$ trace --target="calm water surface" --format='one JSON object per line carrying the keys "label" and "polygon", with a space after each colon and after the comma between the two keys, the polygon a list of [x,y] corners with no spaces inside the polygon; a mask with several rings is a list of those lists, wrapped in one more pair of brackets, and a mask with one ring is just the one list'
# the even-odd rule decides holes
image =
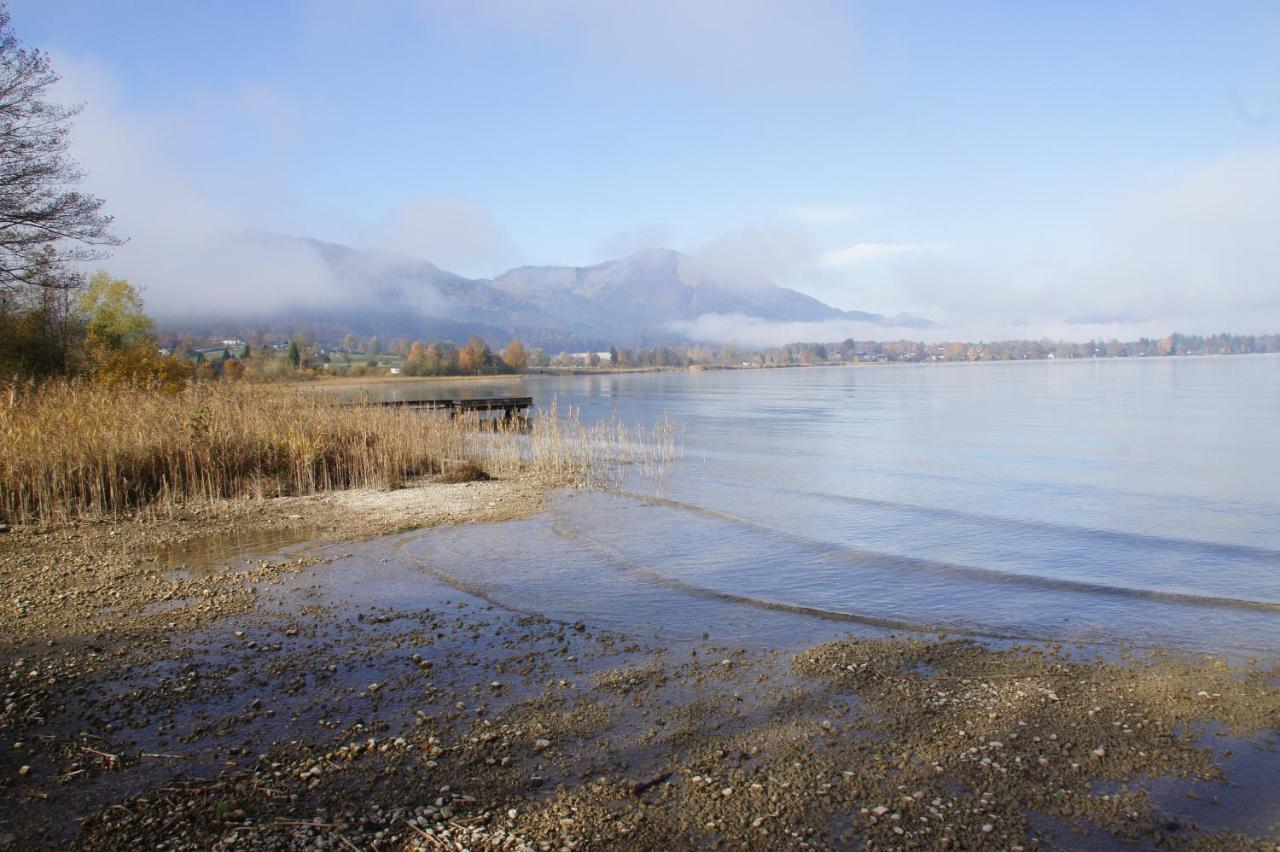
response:
{"label": "calm water surface", "polygon": [[565,495],[544,516],[510,524],[442,530],[404,544],[404,557],[508,605],[657,634],[701,633],[705,626],[764,641],[805,633],[808,624],[917,626],[994,636],[1163,645],[1247,653],[1280,654],[1280,356],[901,366],[531,378],[504,383],[375,385],[377,392],[409,397],[517,394],[579,407],[584,418],[653,423],[669,414],[683,429],[684,456],[658,480],[635,477],[618,493]]}

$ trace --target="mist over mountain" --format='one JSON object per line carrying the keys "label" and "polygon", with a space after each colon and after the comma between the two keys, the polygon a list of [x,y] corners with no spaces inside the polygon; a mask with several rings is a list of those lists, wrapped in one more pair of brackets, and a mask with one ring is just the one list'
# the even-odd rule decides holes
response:
{"label": "mist over mountain", "polygon": [[310,239],[253,232],[249,237],[264,251],[290,257],[307,251],[317,278],[313,290],[286,307],[228,307],[212,314],[163,316],[166,325],[178,331],[241,331],[249,327],[288,328],[305,323],[321,334],[346,332],[460,342],[474,333],[498,345],[513,337],[550,351],[604,347],[609,345],[650,346],[711,337],[748,342],[764,326],[825,328],[844,323],[901,328],[929,328],[932,323],[918,318],[839,310],[805,294],[773,284],[727,280],[706,270],[697,258],[666,249],[652,249],[591,266],[521,266],[491,279],[468,279],[423,260],[401,255],[367,251]]}

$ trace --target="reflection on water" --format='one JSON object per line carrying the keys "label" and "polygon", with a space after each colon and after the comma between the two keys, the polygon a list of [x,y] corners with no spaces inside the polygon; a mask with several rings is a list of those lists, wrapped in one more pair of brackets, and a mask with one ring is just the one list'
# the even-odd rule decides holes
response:
{"label": "reflection on water", "polygon": [[193,539],[175,546],[163,548],[158,555],[161,564],[192,576],[202,576],[224,569],[238,558],[278,552],[286,548],[290,551],[310,549],[322,534],[322,527],[304,526],[269,529],[255,528]]}
{"label": "reflection on water", "polygon": [[[1280,401],[1280,356],[1255,356],[583,376],[476,384],[471,393],[532,395],[538,405],[577,405],[586,420],[613,417],[652,424],[668,413],[684,430],[685,457],[658,484],[636,477],[626,493],[565,497],[545,516],[511,525],[438,531],[411,541],[405,553],[432,569],[526,607],[661,631],[694,631],[713,612],[750,634],[752,627],[820,616],[876,624],[928,625],[989,635],[1148,643],[1269,653],[1280,652]],[[401,393],[418,392],[408,383],[393,386]]]}

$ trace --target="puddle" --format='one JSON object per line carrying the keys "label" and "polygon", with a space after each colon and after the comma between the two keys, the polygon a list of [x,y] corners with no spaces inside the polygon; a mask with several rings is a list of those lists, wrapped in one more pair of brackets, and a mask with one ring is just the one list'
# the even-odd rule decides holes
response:
{"label": "puddle", "polygon": [[160,562],[170,569],[190,577],[202,577],[231,568],[233,564],[249,556],[275,555],[279,551],[289,547],[289,557],[303,555],[309,548],[304,545],[321,543],[327,530],[318,526],[303,526],[291,528],[262,530],[258,529],[224,535],[199,537],[175,546],[161,549],[157,555]]}
{"label": "puddle", "polygon": [[1280,762],[1276,758],[1280,748],[1280,735],[1269,733],[1248,739],[1231,736],[1213,726],[1201,737],[1201,745],[1213,751],[1215,764],[1222,769],[1226,780],[1206,780],[1169,777],[1139,779],[1139,786],[1147,790],[1155,808],[1181,823],[1197,825],[1203,832],[1227,829],[1257,836],[1280,836]]}

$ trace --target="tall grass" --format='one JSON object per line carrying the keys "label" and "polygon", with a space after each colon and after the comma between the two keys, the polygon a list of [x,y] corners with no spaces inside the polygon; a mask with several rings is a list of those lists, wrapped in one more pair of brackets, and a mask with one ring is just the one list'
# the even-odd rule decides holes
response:
{"label": "tall grass", "polygon": [[584,426],[574,412],[540,411],[528,435],[505,423],[483,430],[473,421],[381,406],[347,406],[324,396],[285,388],[212,383],[192,385],[174,396],[137,388],[110,388],[69,380],[30,387],[11,385],[0,402],[0,516],[9,522],[56,521],[81,516],[116,514],[142,507],[161,508],[195,500],[305,494],[352,487],[395,488],[412,478],[470,467],[497,477],[530,470],[586,480],[615,478],[619,463],[658,464],[676,454],[674,429],[632,430],[615,423]]}

